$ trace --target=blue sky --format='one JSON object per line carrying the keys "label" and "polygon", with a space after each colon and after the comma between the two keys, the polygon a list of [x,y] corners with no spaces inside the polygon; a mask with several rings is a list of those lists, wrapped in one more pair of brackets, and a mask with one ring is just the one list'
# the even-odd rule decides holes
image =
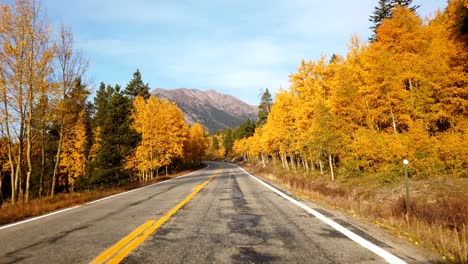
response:
{"label": "blue sky", "polygon": [[[288,75],[295,71],[301,59],[316,60],[322,55],[345,54],[348,41],[355,32],[365,41],[370,35],[368,18],[378,0],[347,1],[343,0],[241,0],[233,1],[223,0],[173,1],[133,0],[42,0],[49,19],[57,29],[61,23],[72,27],[77,48],[81,48],[90,60],[89,77],[95,87],[100,83],[126,85],[137,67],[142,72],[143,80],[153,88],[197,88],[203,90],[211,89],[234,95],[251,104],[258,104],[260,91],[268,87],[274,94],[280,86],[288,87]],[[419,0],[414,2],[422,5],[418,12],[423,16],[432,14],[435,10],[446,6],[446,0]]]}

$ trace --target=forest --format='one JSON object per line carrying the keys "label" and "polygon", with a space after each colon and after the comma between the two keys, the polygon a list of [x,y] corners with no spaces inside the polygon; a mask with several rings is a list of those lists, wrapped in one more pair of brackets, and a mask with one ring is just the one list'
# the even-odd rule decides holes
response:
{"label": "forest", "polygon": [[280,163],[284,169],[299,168],[306,171],[318,170],[323,174],[327,171],[332,181],[338,178],[359,177],[364,174],[379,173],[384,181],[394,181],[400,174],[403,159],[409,159],[411,174],[416,178],[434,177],[440,175],[468,178],[468,91],[467,4],[460,0],[452,0],[445,11],[436,13],[434,17],[423,19],[409,6],[396,5],[375,27],[375,36],[368,42],[353,36],[349,42],[346,57],[335,54],[328,58],[324,56],[316,61],[302,60],[296,72],[289,75],[290,89],[281,89],[277,95],[264,125],[257,127],[253,136],[234,141],[233,154],[242,155],[245,159]]}
{"label": "forest", "polygon": [[207,133],[199,123],[190,127],[184,120],[181,110],[173,103],[150,96],[149,85],[144,83],[139,69],[135,72],[125,88],[100,83],[92,103],[90,98],[92,85],[86,79],[89,63],[88,59],[81,50],[76,48],[71,28],[63,25],[57,30],[51,26],[39,1],[17,0],[10,5],[2,4],[0,13],[0,203],[7,200],[10,204],[25,203],[35,198],[52,197],[58,193],[69,193],[134,183],[151,181],[162,172],[168,174],[171,170],[199,166],[207,145]]}

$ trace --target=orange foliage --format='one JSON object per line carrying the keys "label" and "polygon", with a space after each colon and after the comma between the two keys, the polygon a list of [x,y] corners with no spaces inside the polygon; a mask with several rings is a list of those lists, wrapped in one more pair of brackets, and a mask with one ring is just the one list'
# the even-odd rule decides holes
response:
{"label": "orange foliage", "polygon": [[296,73],[290,74],[290,90],[279,90],[266,124],[250,138],[234,142],[234,153],[253,159],[267,155],[274,159],[279,156],[285,168],[303,166],[307,171],[309,164],[323,168],[326,163],[333,175],[333,165],[337,165],[342,173],[354,174],[383,171],[400,173],[402,159],[410,159],[411,173],[421,177],[444,174],[460,177],[468,176],[467,162],[468,158],[466,143],[468,103],[468,51],[465,41],[458,31],[462,15],[466,10],[461,0],[452,0],[444,12],[437,14],[432,20],[424,22],[417,14],[404,7],[395,7],[392,18],[384,20],[377,30],[377,40],[369,44],[362,43],[356,36],[352,37],[346,58],[334,55],[328,63],[324,56],[315,62],[302,60]]}
{"label": "orange foliage", "polygon": [[127,158],[127,169],[135,169],[139,171],[139,175],[142,180],[148,180],[152,178],[154,173],[158,171],[160,167],[170,165],[176,158],[183,158],[184,154],[184,145],[188,138],[189,134],[188,126],[184,120],[181,110],[177,107],[175,103],[165,100],[161,100],[156,97],[151,97],[146,101],[139,95],[134,102],[134,106],[133,117],[134,121],[133,128],[141,134],[142,139],[134,153]]}

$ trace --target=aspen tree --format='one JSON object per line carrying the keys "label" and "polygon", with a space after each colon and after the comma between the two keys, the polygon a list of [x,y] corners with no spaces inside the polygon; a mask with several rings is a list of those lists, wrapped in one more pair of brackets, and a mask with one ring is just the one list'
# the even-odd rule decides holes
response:
{"label": "aspen tree", "polygon": [[[51,64],[54,54],[54,49],[50,41],[50,31],[47,20],[43,14],[39,1],[16,0],[11,6],[2,6],[1,22],[2,64],[1,70],[3,106],[5,131],[9,147],[10,164],[12,171],[12,202],[15,203],[17,199],[23,195],[26,203],[29,199],[30,180],[34,169],[33,167],[32,152],[34,136],[33,126],[38,116],[36,112],[36,103],[45,87],[50,87],[46,80],[51,71]],[[25,161],[27,166],[24,180],[21,166]],[[24,182],[25,189],[22,188]]]}
{"label": "aspen tree", "polygon": [[[72,125],[67,122],[67,114],[77,115],[81,112],[73,113],[68,112],[69,102],[75,99],[71,96],[74,92],[76,96],[84,96],[78,94],[73,90],[80,87],[74,85],[74,81],[81,80],[87,69],[88,63],[80,50],[75,50],[73,40],[73,35],[70,29],[62,25],[58,40],[57,41],[57,64],[55,77],[59,87],[59,104],[57,118],[59,129],[59,141],[58,141],[54,167],[50,194],[53,197],[55,193],[55,187],[57,176],[60,170],[60,165],[61,153],[66,130],[68,126]],[[85,89],[83,92],[87,94],[88,93]]]}

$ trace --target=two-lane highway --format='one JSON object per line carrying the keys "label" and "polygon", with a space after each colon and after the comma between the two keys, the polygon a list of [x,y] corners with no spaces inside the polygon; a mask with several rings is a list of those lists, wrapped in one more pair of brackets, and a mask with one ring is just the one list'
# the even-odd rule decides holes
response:
{"label": "two-lane highway", "polygon": [[305,205],[260,182],[233,164],[209,162],[209,167],[194,173],[103,200],[35,220],[10,226],[0,227],[0,263],[113,263],[121,261],[125,263],[378,263],[411,261],[411,259],[385,243],[372,238],[369,234],[340,230],[343,226],[322,215],[316,215]]}

